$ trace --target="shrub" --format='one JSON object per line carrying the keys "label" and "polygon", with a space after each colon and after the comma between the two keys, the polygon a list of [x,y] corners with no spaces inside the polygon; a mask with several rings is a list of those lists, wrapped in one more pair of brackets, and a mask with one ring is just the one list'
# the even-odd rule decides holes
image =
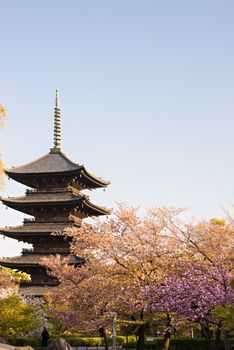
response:
{"label": "shrub", "polygon": [[[67,336],[63,338],[73,347],[84,346],[91,347],[100,346],[104,346],[104,338],[98,337],[79,337],[71,336]],[[123,345],[125,341],[125,337],[123,336],[117,336],[117,346],[121,346]],[[108,341],[108,345],[111,345],[112,343],[112,338],[108,338],[107,341]]]}
{"label": "shrub", "polygon": [[[170,350],[205,350],[205,338],[197,338],[193,339],[185,338],[179,338],[177,339],[172,339],[170,345]],[[69,336],[65,336],[64,339],[73,347],[97,347],[104,346],[104,339],[99,337],[87,337]],[[40,347],[41,342],[41,338],[19,338],[17,339],[10,339],[9,343],[15,346],[30,346],[35,349]],[[145,349],[152,350],[160,350],[162,347],[163,339],[159,338],[152,342],[145,341]],[[127,349],[126,337],[122,336],[117,336],[117,346]],[[136,349],[136,343],[135,336],[128,336],[128,349]],[[219,350],[224,350],[224,346],[223,341],[221,341]],[[49,343],[58,337],[53,335],[49,340]],[[108,338],[108,345],[111,346],[112,344],[112,338]],[[234,344],[234,339],[230,339],[231,343]]]}
{"label": "shrub", "polygon": [[[203,338],[197,338],[193,339],[185,338],[180,338],[176,339],[171,339],[170,346],[170,350],[205,350],[205,339]],[[155,341],[151,342],[145,342],[145,349],[152,350],[160,350],[162,347],[163,343],[163,339],[162,338],[160,339],[156,339]],[[135,349],[136,347],[136,341],[132,340],[128,342],[128,349]],[[224,350],[224,345],[222,341],[220,343],[220,348],[217,350]],[[122,346],[122,347],[126,349],[127,348],[127,344],[125,341]]]}
{"label": "shrub", "polygon": [[103,338],[97,337],[83,337],[67,336],[63,338],[73,347],[84,346],[90,347],[89,346],[95,347],[93,346],[102,346],[104,345],[104,341]]}
{"label": "shrub", "polygon": [[124,344],[126,340],[125,341],[126,337],[124,336],[117,336],[117,340],[116,338],[117,342],[117,346],[123,346],[123,344]]}
{"label": "shrub", "polygon": [[19,338],[17,339],[13,339],[9,340],[9,343],[15,346],[30,346],[34,348],[34,349],[40,346],[40,341],[41,343],[40,339],[36,338]]}

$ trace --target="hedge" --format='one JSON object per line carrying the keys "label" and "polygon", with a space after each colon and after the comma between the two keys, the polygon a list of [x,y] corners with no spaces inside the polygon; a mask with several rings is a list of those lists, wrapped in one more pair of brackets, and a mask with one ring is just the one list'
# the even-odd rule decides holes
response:
{"label": "hedge", "polygon": [[[201,338],[202,339],[199,338],[195,339],[171,339],[170,344],[170,350],[205,350],[205,339]],[[155,350],[159,350],[162,349],[163,343],[163,339],[158,339],[154,342],[145,342],[145,349]],[[224,350],[224,349],[223,345],[220,349],[220,350]]]}
{"label": "hedge", "polygon": [[41,342],[41,340],[37,338],[20,338],[16,339],[9,339],[8,341],[11,345],[18,346],[30,346],[34,348],[35,349],[39,347]]}
{"label": "hedge", "polygon": [[[61,336],[73,347],[80,347],[78,346],[85,347],[97,347],[104,346],[104,339],[99,337],[85,337],[65,336]],[[11,344],[15,346],[30,346],[34,348],[36,348],[40,347],[41,343],[41,338],[18,338],[16,339],[10,339],[7,341]],[[125,337],[119,336],[117,336],[117,343],[118,347],[123,345],[125,341]],[[51,336],[48,342],[48,344],[49,344],[55,340],[59,336]],[[108,337],[108,345],[112,345],[112,339]],[[134,337],[130,337],[134,339],[136,338]]]}
{"label": "hedge", "polygon": [[[205,338],[197,338],[193,339],[185,338],[178,338],[176,339],[171,339],[170,350],[205,350]],[[73,347],[97,347],[104,346],[104,339],[99,337],[83,337],[67,336],[62,337]],[[41,346],[41,338],[20,338],[13,340],[9,341],[12,345],[19,346],[30,346],[35,349]],[[122,336],[117,336],[117,346],[121,346],[126,349],[135,349],[136,345],[135,336],[129,336],[128,345],[126,342],[126,338]],[[160,350],[162,347],[163,339],[157,339],[152,342],[145,342],[145,349],[154,350]],[[220,346],[218,350],[224,350],[224,345],[222,340]],[[112,339],[108,337],[108,343],[111,347],[112,343]],[[49,343],[50,343],[57,337],[51,336]],[[234,339],[231,339],[232,349],[234,349]]]}

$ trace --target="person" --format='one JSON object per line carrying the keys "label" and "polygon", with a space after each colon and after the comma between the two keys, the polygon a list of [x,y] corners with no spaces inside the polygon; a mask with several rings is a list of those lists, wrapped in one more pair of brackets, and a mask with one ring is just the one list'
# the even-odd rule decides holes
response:
{"label": "person", "polygon": [[41,346],[43,347],[47,347],[48,345],[48,340],[50,337],[50,336],[45,326],[44,329],[41,335],[42,339],[42,341]]}

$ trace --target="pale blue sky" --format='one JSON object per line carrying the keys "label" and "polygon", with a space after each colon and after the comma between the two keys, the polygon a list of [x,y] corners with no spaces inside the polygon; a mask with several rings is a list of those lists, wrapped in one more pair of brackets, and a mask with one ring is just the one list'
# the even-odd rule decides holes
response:
{"label": "pale blue sky", "polygon": [[[52,145],[54,94],[55,87],[60,88],[62,119],[62,142],[65,153],[78,163],[85,164],[86,168],[97,175],[111,180],[112,184],[105,192],[98,190],[90,194],[93,201],[114,208],[116,201],[124,201],[133,205],[141,205],[143,209],[160,205],[189,207],[189,213],[199,218],[206,218],[223,215],[220,205],[229,209],[234,202],[234,36],[234,2],[223,0],[167,0],[82,0],[0,1],[1,22],[0,37],[1,48],[0,61],[0,102],[7,106],[9,113],[9,121],[0,135],[0,145],[7,166],[16,166],[32,160],[46,153]],[[0,206],[0,226],[21,224],[23,215]],[[19,243],[0,238],[0,256],[13,255],[19,253]],[[3,196],[24,194],[24,187],[11,181],[5,185]]]}

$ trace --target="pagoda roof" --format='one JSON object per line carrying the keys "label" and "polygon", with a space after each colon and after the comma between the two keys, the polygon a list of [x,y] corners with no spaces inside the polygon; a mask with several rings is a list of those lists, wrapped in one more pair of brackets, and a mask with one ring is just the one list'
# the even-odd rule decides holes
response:
{"label": "pagoda roof", "polygon": [[53,192],[47,193],[37,192],[33,192],[25,196],[15,197],[1,198],[1,201],[6,205],[14,209],[20,210],[20,208],[30,207],[34,207],[58,205],[71,205],[75,207],[77,205],[81,207],[82,211],[88,210],[91,216],[104,215],[110,215],[110,210],[104,207],[94,204],[90,202],[88,196],[82,195],[77,195],[70,191],[64,191],[62,192]]}
{"label": "pagoda roof", "polygon": [[[24,254],[20,256],[5,258],[0,259],[0,265],[7,267],[15,268],[19,268],[25,266],[38,266],[40,263],[41,259],[45,257],[45,254],[36,254],[29,253],[31,254]],[[77,263],[78,259],[75,256],[69,255],[69,263],[72,264]],[[55,256],[55,254],[51,253],[52,254],[47,254],[49,258],[49,256]]]}
{"label": "pagoda roof", "polygon": [[66,228],[75,226],[74,225],[74,223],[66,223],[62,224],[58,223],[52,223],[46,222],[42,223],[42,222],[39,223],[35,221],[36,222],[31,221],[33,222],[22,225],[0,228],[0,232],[5,235],[7,235],[7,233],[14,234],[26,234],[26,235],[30,234],[45,233],[45,234],[55,232],[63,232]]}
{"label": "pagoda roof", "polygon": [[49,173],[64,172],[77,170],[83,167],[82,166],[73,162],[60,150],[56,152],[51,152],[31,162],[21,166],[15,167],[9,168],[11,169],[6,169],[6,173],[9,174],[13,173],[14,174],[40,174]]}
{"label": "pagoda roof", "polygon": [[110,181],[106,180],[101,179],[103,178],[98,177],[91,173],[86,170],[83,166],[82,175],[84,178],[88,183],[90,187],[90,188],[101,187],[105,187],[109,185],[110,183]]}
{"label": "pagoda roof", "polygon": [[1,198],[2,202],[7,205],[10,206],[11,204],[18,205],[34,205],[32,204],[44,205],[48,204],[49,205],[54,204],[67,203],[65,204],[80,202],[86,196],[82,195],[76,195],[74,194],[70,191],[63,191],[61,192],[53,192],[47,193],[39,192],[33,192],[24,196],[15,197]]}
{"label": "pagoda roof", "polygon": [[6,174],[10,177],[16,180],[21,177],[36,176],[45,176],[51,174],[55,175],[64,174],[81,174],[82,179],[85,180],[90,188],[105,187],[110,184],[110,182],[94,175],[86,170],[86,168],[82,165],[77,164],[70,160],[60,149],[56,151],[52,149],[49,153],[41,157],[36,160],[21,166],[5,169]]}
{"label": "pagoda roof", "polygon": [[84,207],[87,208],[91,209],[93,212],[92,216],[93,215],[109,215],[111,212],[111,210],[105,207],[97,205],[89,201],[88,197],[86,195],[85,198],[83,202],[84,203]]}

